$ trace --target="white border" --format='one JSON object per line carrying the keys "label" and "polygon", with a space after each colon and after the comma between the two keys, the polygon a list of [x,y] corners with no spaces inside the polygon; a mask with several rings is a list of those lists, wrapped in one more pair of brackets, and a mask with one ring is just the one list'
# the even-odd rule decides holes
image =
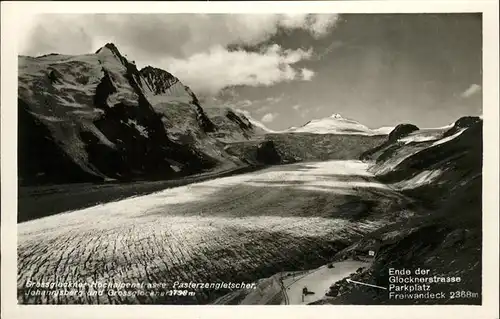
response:
{"label": "white border", "polygon": [[[1,266],[1,308],[2,318],[53,318],[57,316],[64,318],[173,318],[255,318],[263,316],[295,318],[339,317],[346,318],[443,318],[492,319],[499,318],[498,307],[498,261],[499,209],[498,202],[499,186],[498,117],[499,113],[498,42],[498,1],[463,0],[459,1],[330,1],[252,2],[57,2],[1,2],[1,9],[1,189],[1,247],[2,251]],[[16,33],[32,13],[63,13],[179,13],[183,12],[200,13],[249,13],[302,12],[365,13],[483,12],[483,96],[484,128],[483,220],[483,306],[270,306],[62,306],[17,306],[16,222],[17,200],[17,111],[17,70]]]}

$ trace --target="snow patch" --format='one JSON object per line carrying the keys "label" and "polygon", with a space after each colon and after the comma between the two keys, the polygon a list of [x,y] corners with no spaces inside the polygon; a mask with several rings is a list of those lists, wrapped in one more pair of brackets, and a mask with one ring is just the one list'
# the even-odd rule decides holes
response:
{"label": "snow patch", "polygon": [[455,134],[454,134],[450,136],[443,138],[433,143],[432,146],[436,146],[452,140],[461,135],[466,129],[466,128],[458,130]]}
{"label": "snow patch", "polygon": [[405,180],[389,185],[392,187],[401,190],[414,189],[421,186],[429,184],[436,180],[444,171],[437,169],[435,170],[426,170],[416,175],[410,179]]}
{"label": "snow patch", "polygon": [[403,142],[401,143],[407,144],[413,142],[421,142],[432,141],[440,138],[442,134],[438,132],[436,135],[436,133],[432,133],[422,134],[423,133],[417,134],[411,134],[399,139],[398,142]]}
{"label": "snow patch", "polygon": [[146,138],[150,137],[149,136],[149,133],[145,127],[137,123],[137,121],[132,119],[128,119],[128,120],[126,123],[127,125],[132,126],[138,131],[140,135]]}
{"label": "snow patch", "polygon": [[182,169],[178,166],[174,165],[170,165],[171,168],[176,172],[180,172],[181,170]]}
{"label": "snow patch", "polygon": [[391,133],[394,129],[396,127],[379,127],[381,128],[373,129],[372,131],[377,134],[383,135],[387,135]]}

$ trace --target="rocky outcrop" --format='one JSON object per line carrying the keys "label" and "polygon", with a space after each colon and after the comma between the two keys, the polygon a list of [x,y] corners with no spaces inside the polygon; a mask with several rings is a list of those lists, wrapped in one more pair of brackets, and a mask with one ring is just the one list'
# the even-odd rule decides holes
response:
{"label": "rocky outcrop", "polygon": [[104,110],[110,109],[108,103],[107,105],[107,100],[110,95],[116,93],[117,90],[112,81],[108,72],[102,67],[102,71],[104,75],[101,79],[100,83],[96,87],[93,101],[95,106]]}
{"label": "rocky outcrop", "polygon": [[482,121],[481,118],[474,116],[465,116],[467,117],[462,117],[456,121],[452,127],[447,131],[444,133],[444,137],[447,137],[455,134],[461,130],[472,126]]}
{"label": "rocky outcrop", "polygon": [[256,159],[261,163],[269,165],[273,165],[281,163],[281,158],[275,147],[275,145],[273,141],[264,141],[257,146],[256,155]]}
{"label": "rocky outcrop", "polygon": [[388,137],[388,142],[393,142],[415,131],[418,131],[419,129],[418,127],[412,124],[398,124],[390,133]]}

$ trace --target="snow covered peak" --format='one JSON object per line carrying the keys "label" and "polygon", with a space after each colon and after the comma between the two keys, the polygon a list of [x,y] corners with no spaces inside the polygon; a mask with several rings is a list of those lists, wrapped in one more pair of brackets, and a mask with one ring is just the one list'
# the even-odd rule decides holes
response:
{"label": "snow covered peak", "polygon": [[104,47],[109,49],[110,50],[114,53],[118,55],[121,55],[118,49],[115,44],[111,43],[106,43],[104,46]]}
{"label": "snow covered peak", "polygon": [[107,43],[102,47],[95,52],[95,54],[101,61],[105,60],[111,63],[115,63],[115,60],[119,64],[126,68],[128,72],[135,73],[135,76],[139,76],[138,71],[135,65],[135,61],[129,61],[126,56],[122,55],[116,46],[112,43]]}
{"label": "snow covered peak", "polygon": [[121,62],[123,63],[124,58],[116,46],[112,43],[107,43],[102,47],[95,52],[96,55],[101,56],[113,56]]}
{"label": "snow covered peak", "polygon": [[385,132],[381,132],[377,130],[373,130],[358,122],[353,120],[347,119],[343,117],[339,114],[335,113],[328,117],[321,119],[314,119],[299,127],[293,127],[285,131],[288,132],[296,132],[320,134],[347,134],[370,135],[379,135],[386,134]]}
{"label": "snow covered peak", "polygon": [[121,57],[122,56],[115,44],[111,43],[107,43],[102,47],[100,48],[94,53],[98,54],[102,52],[109,51],[115,55],[119,57]]}

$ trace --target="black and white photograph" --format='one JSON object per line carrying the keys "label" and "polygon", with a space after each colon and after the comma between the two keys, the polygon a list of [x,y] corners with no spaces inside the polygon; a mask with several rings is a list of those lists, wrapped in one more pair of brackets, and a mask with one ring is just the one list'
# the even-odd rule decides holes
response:
{"label": "black and white photograph", "polygon": [[17,305],[320,305],[327,306],[350,305],[482,305],[484,296],[483,197],[484,132],[483,23],[483,12],[312,13],[43,13],[30,17],[17,41],[17,140],[17,180],[16,217]]}

